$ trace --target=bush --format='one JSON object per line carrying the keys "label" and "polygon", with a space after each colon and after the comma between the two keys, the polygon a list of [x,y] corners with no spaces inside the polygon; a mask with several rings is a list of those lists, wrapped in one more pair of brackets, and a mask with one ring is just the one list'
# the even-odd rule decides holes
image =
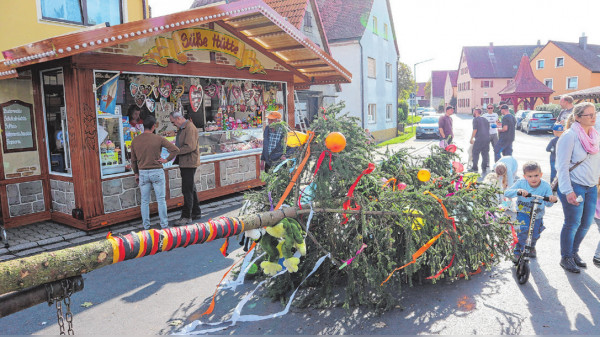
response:
{"label": "bush", "polygon": [[407,120],[409,109],[408,105],[406,101],[407,100],[400,100],[398,104],[398,122],[403,122]]}
{"label": "bush", "polygon": [[553,116],[556,117],[558,116],[562,108],[561,107],[559,104],[542,104],[544,105],[540,105],[535,108],[536,111],[548,111],[552,112]]}
{"label": "bush", "polygon": [[407,118],[407,124],[416,124],[420,122],[422,117],[420,116],[415,116],[409,115]]}

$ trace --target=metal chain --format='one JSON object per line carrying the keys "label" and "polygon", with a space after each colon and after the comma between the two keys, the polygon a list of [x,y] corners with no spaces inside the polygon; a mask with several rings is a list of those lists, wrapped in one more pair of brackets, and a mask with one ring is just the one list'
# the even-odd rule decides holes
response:
{"label": "metal chain", "polygon": [[56,300],[55,305],[56,305],[57,313],[57,318],[59,329],[60,335],[65,335],[64,322],[62,310],[62,304],[60,300]]}
{"label": "metal chain", "polygon": [[[68,329],[67,331],[68,335],[74,335],[73,325],[72,322],[72,318],[73,318],[70,306],[71,304],[71,300],[70,296],[72,295],[74,288],[73,282],[69,279],[66,279],[61,282],[65,296],[63,300],[67,310],[64,316],[66,320],[68,325]],[[62,329],[62,334],[64,334],[64,325]]]}

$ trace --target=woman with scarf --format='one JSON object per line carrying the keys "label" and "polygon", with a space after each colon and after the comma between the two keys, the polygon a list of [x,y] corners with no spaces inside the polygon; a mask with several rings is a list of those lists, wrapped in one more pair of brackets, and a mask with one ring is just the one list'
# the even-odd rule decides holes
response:
{"label": "woman with scarf", "polygon": [[581,268],[587,267],[586,263],[578,254],[580,245],[594,219],[597,199],[597,187],[600,171],[599,134],[594,127],[596,120],[596,113],[594,105],[588,102],[584,102],[576,105],[573,111],[570,126],[557,142],[556,159],[556,167],[559,184],[558,195],[563,208],[564,222],[560,237],[561,257],[560,265],[566,270],[573,273],[579,273]]}

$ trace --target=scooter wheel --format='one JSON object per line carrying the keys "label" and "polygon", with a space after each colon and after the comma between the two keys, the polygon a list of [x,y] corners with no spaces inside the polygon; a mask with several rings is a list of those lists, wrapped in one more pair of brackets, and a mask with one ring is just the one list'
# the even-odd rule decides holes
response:
{"label": "scooter wheel", "polygon": [[523,262],[521,263],[520,263],[517,269],[517,277],[519,284],[523,284],[527,283],[530,274],[530,270],[529,266],[527,262]]}

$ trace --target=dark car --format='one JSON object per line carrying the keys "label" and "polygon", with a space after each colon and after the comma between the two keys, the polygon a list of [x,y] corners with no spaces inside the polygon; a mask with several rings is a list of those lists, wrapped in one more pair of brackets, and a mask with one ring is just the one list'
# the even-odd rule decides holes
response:
{"label": "dark car", "polygon": [[439,116],[424,116],[421,120],[416,127],[416,137],[417,139],[429,137],[436,138],[440,137],[438,124],[439,120]]}
{"label": "dark car", "polygon": [[517,130],[521,129],[521,127],[520,125],[522,121],[526,116],[528,113],[533,111],[535,110],[518,110],[516,114],[515,113],[516,124],[516,128]]}
{"label": "dark car", "polygon": [[550,111],[534,111],[526,115],[526,116],[521,122],[521,129],[528,134],[534,131],[551,131],[556,119]]}

